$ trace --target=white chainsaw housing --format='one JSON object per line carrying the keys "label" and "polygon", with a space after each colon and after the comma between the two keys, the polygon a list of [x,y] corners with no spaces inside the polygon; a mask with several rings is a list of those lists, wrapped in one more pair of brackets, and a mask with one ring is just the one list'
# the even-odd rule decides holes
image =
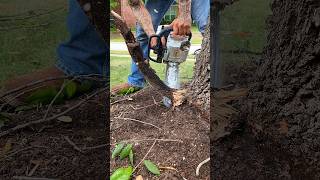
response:
{"label": "white chainsaw housing", "polygon": [[178,37],[180,38],[175,38],[170,34],[168,35],[166,46],[166,50],[164,54],[163,61],[166,65],[167,64],[165,76],[165,82],[168,87],[175,89],[179,89],[180,87],[179,66],[179,65],[185,61],[186,61],[190,48],[190,41],[188,40],[188,36]]}

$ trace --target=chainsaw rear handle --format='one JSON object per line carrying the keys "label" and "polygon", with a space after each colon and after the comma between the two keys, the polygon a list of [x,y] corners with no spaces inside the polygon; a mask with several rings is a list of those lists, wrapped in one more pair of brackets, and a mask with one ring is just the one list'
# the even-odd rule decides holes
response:
{"label": "chainsaw rear handle", "polygon": [[[166,41],[169,35],[173,30],[173,28],[171,27],[167,28],[165,28],[157,35],[153,35],[149,37],[148,46],[148,58],[152,61],[156,62],[157,63],[162,63],[162,59],[163,59],[166,48],[162,46],[161,38],[164,37]],[[155,59],[153,59],[150,55],[151,50],[153,50],[154,53],[157,54],[157,58]],[[153,47],[151,47],[151,40],[152,38],[156,38],[156,45]],[[190,32],[188,40],[190,41],[192,37],[192,33]]]}

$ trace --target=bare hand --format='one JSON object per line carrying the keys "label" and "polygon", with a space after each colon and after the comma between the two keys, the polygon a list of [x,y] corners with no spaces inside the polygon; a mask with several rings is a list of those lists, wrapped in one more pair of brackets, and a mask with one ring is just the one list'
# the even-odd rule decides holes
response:
{"label": "bare hand", "polygon": [[181,36],[190,34],[191,30],[191,17],[189,18],[176,18],[170,25],[173,29],[173,33],[171,34],[175,35],[179,35]]}
{"label": "bare hand", "polygon": [[[158,42],[156,37],[155,37],[151,38],[150,42],[151,40],[150,44],[151,48],[153,48],[157,46]],[[161,38],[161,43],[162,47],[165,47],[166,43],[166,41],[164,37]]]}

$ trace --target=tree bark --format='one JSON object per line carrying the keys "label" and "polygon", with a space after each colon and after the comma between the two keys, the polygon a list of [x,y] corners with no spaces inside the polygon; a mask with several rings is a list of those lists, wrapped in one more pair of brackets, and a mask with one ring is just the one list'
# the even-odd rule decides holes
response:
{"label": "tree bark", "polygon": [[213,170],[215,179],[249,178],[256,179],[320,179],[320,156],[319,152],[320,146],[320,0],[274,0],[271,7],[273,13],[268,20],[268,40],[262,56],[263,61],[256,73],[257,77],[255,83],[251,86],[248,97],[242,104],[243,116],[236,118],[240,123],[233,129],[228,137],[221,138],[212,144]]}
{"label": "tree bark", "polygon": [[189,99],[187,100],[193,104],[199,107],[200,107],[201,110],[205,111],[209,111],[210,107],[210,24],[209,22],[204,35],[204,36],[201,47],[201,51],[200,52],[196,57],[196,62],[194,68],[193,74],[193,78],[187,89]]}
{"label": "tree bark", "polygon": [[288,150],[293,157],[299,159],[297,163],[301,164],[302,159],[307,166],[316,168],[316,172],[305,172],[315,177],[320,178],[320,156],[316,154],[320,148],[320,60],[320,1],[316,0],[303,0],[299,1],[291,0],[275,0],[272,5],[273,16],[269,20],[269,27],[268,44],[265,49],[263,58],[265,61],[261,67],[257,72],[258,78],[249,95],[249,110],[248,123],[255,132],[262,135],[267,136]]}

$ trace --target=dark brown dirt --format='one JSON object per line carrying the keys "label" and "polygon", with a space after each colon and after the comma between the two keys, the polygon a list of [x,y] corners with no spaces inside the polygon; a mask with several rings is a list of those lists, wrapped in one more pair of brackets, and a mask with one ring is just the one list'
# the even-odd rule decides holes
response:
{"label": "dark brown dirt", "polygon": [[[26,176],[35,168],[34,172],[31,177],[40,177],[66,179],[106,179],[109,167],[106,161],[109,147],[107,145],[109,140],[106,135],[106,118],[108,115],[106,110],[107,94],[103,93],[84,104],[79,108],[66,115],[72,117],[73,121],[69,123],[54,121],[33,126],[11,134],[0,139],[0,145],[2,154],[0,156],[0,179],[11,179],[15,176]],[[45,107],[28,111],[14,115],[14,117],[5,127],[1,129],[3,131],[14,126],[38,119],[43,118]],[[64,111],[67,108],[75,104],[78,100],[74,100],[62,105],[53,106],[53,114]],[[106,145],[104,147],[88,150],[82,153],[76,150],[71,144],[66,141],[66,136],[80,148],[89,147],[93,147],[99,145]],[[3,154],[5,144],[9,144],[8,141],[11,142],[12,147]],[[38,162],[40,166],[34,168]]]}
{"label": "dark brown dirt", "polygon": [[[166,169],[162,169],[159,178],[153,175],[147,171],[143,164],[138,167],[134,175],[141,175],[146,179],[183,179],[182,177],[193,180],[209,179],[209,163],[205,164],[201,169],[199,178],[195,176],[196,167],[201,162],[209,157],[209,119],[208,115],[202,113],[198,109],[187,104],[184,104],[174,109],[169,109],[160,104],[162,97],[153,92],[152,88],[147,88],[133,95],[125,97],[121,97],[122,101],[111,105],[111,141],[112,145],[111,149],[113,149],[116,142],[127,141],[131,142],[134,146],[135,161],[134,166],[138,164],[149,150],[155,139],[163,139],[156,142],[155,146],[151,150],[146,159],[150,160],[162,167],[174,167],[178,172]],[[111,169],[112,171],[119,167],[128,165],[127,161],[121,161],[117,158],[116,160],[111,160]],[[161,130],[149,125],[127,120],[123,120],[115,117],[126,117],[150,123],[162,129]],[[120,101],[116,97],[113,102]],[[174,140],[165,142],[165,139]]]}

